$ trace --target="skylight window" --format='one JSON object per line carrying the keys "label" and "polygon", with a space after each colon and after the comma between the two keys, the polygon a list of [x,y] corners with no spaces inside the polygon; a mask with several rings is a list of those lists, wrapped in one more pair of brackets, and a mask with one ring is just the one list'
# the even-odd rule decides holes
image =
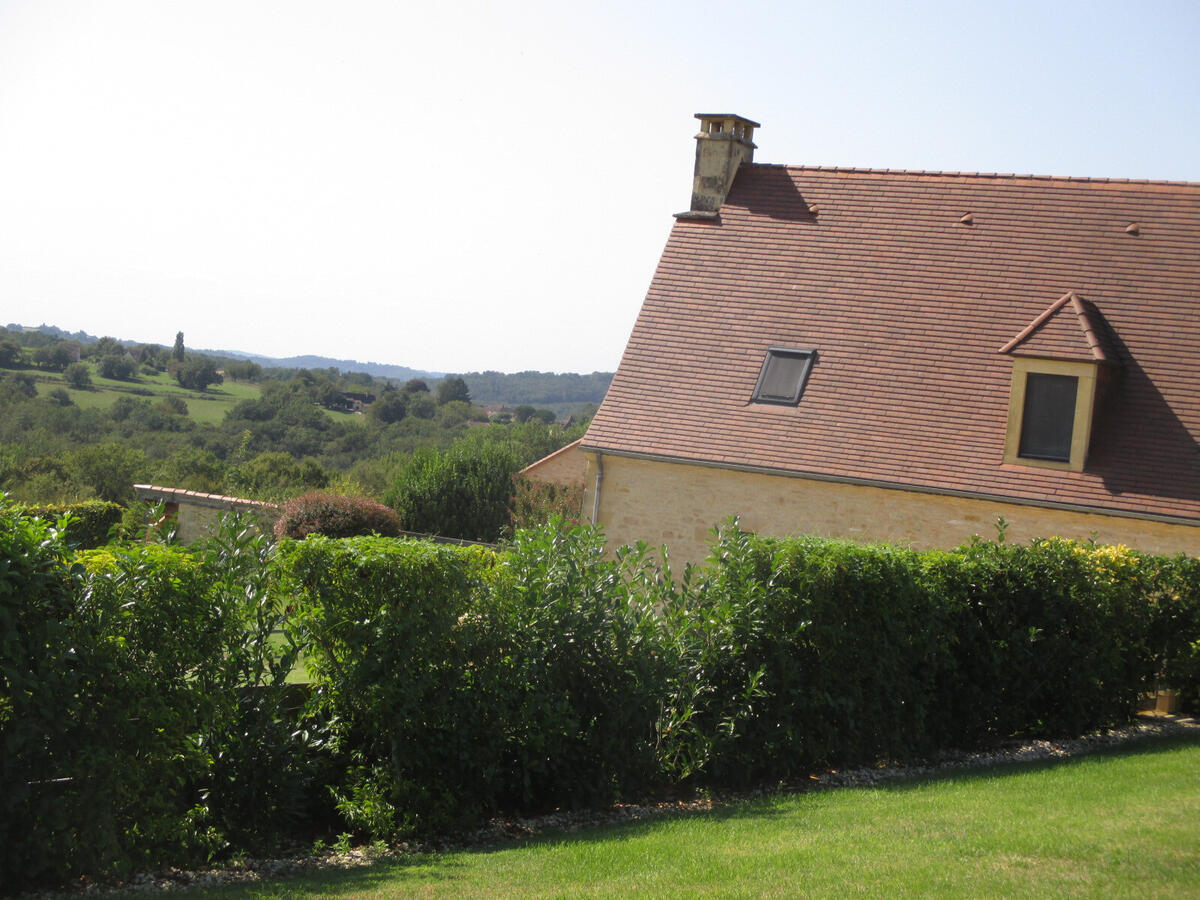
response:
{"label": "skylight window", "polygon": [[796,406],[802,394],[815,354],[815,350],[777,347],[772,347],[767,352],[752,398],[752,402]]}

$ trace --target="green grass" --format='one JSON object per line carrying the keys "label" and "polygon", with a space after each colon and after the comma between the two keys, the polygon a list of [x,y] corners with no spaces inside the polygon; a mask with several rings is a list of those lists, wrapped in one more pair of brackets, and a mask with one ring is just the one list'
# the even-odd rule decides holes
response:
{"label": "green grass", "polygon": [[81,408],[107,410],[119,397],[126,396],[153,401],[169,395],[181,396],[187,404],[189,417],[200,423],[215,424],[222,421],[227,411],[239,401],[258,397],[260,392],[256,385],[226,380],[223,384],[210,387],[207,391],[199,392],[182,388],[166,373],[150,376],[140,374],[135,382],[101,378],[92,371],[92,389],[80,390],[68,387],[62,375],[53,373],[36,373],[38,394],[44,395],[55,388],[66,387],[73,402]]}
{"label": "green grass", "polygon": [[363,868],[209,892],[227,898],[327,897],[374,898],[624,897],[633,894],[660,897],[1200,897],[1200,739],[1192,737],[1156,741],[1074,760],[1007,766],[868,789],[848,789],[751,802],[700,815],[545,836],[523,845],[385,860]]}

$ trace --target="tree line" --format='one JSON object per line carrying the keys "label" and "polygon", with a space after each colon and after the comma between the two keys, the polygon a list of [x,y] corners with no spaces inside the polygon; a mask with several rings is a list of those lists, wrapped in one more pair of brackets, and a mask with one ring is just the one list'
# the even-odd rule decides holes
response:
{"label": "tree line", "polygon": [[[62,503],[94,498],[130,503],[133,483],[142,482],[277,501],[316,488],[379,499],[396,489],[397,480],[416,451],[445,452],[458,445],[474,453],[484,446],[504,446],[512,468],[520,468],[583,434],[582,421],[559,425],[554,412],[525,404],[494,421],[473,401],[466,379],[452,375],[432,384],[420,378],[398,383],[364,373],[343,373],[336,369],[267,369],[255,362],[207,356],[188,351],[181,332],[172,346],[123,344],[110,336],[89,343],[45,332],[0,330],[0,489],[22,503]],[[219,423],[199,421],[188,410],[219,396],[230,406]],[[121,394],[111,402],[84,403],[100,389],[99,378],[119,381]],[[229,385],[254,385],[245,398],[233,403]],[[191,393],[163,391],[167,379]],[[355,409],[358,416],[333,415]]]}

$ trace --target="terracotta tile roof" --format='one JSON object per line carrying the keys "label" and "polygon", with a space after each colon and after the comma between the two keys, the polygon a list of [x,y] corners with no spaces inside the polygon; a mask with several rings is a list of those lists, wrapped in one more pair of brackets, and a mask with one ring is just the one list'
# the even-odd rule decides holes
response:
{"label": "terracotta tile roof", "polygon": [[175,488],[146,484],[134,484],[134,490],[139,499],[150,502],[167,502],[188,503],[201,506],[240,511],[278,512],[279,505],[271,502],[240,498],[180,488]]}
{"label": "terracotta tile roof", "polygon": [[[1069,292],[1043,312],[1015,337],[1000,349],[1001,353],[1094,362],[1120,363],[1109,330],[1100,313],[1093,304],[1087,302],[1073,292]],[[1073,321],[1068,321],[1068,311],[1074,314]]]}
{"label": "terracotta tile roof", "polygon": [[[791,167],[743,164],[717,220],[676,220],[607,398],[583,441],[585,448],[928,488],[1200,520],[1200,183]],[[1117,361],[1121,378],[1097,415],[1088,463],[1080,473],[1002,464],[1012,364],[1008,353]],[[749,403],[768,346],[815,347],[818,353],[802,399],[796,408]]]}

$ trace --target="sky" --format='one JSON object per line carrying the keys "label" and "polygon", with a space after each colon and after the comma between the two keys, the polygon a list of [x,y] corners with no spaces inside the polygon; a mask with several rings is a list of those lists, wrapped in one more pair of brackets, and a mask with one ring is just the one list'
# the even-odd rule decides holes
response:
{"label": "sky", "polygon": [[758,121],[756,162],[1200,181],[1200,2],[1177,2],[806,2],[474,2],[183,0],[0,0],[0,323],[42,324],[170,346],[179,330],[189,346],[283,356],[311,354],[440,371],[615,370],[676,212],[689,203],[697,112],[732,112]]}

